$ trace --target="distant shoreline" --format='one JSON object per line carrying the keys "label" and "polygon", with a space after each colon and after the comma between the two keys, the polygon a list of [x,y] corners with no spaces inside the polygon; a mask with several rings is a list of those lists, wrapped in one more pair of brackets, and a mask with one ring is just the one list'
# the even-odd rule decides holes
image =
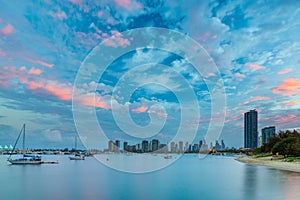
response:
{"label": "distant shoreline", "polygon": [[284,170],[289,171],[296,172],[300,173],[300,162],[285,162],[281,160],[276,159],[272,159],[272,156],[265,157],[259,158],[255,158],[248,156],[243,156],[241,157],[235,158],[235,160],[248,164],[259,165],[268,167],[276,169]]}

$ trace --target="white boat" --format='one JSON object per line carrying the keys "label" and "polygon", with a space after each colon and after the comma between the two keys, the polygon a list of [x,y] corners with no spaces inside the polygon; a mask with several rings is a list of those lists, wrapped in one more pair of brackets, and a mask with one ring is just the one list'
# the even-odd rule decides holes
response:
{"label": "white boat", "polygon": [[28,164],[42,164],[42,160],[41,156],[35,155],[33,155],[23,154],[23,157],[15,159],[12,159],[11,157],[14,152],[14,151],[19,140],[23,132],[23,151],[25,148],[25,124],[24,124],[16,141],[14,145],[10,155],[8,159],[6,160],[12,164],[17,164],[21,165]]}
{"label": "white boat", "polygon": [[74,147],[75,151],[75,154],[74,155],[69,157],[70,160],[85,160],[85,156],[81,154],[80,155],[77,151],[76,153],[77,145],[77,138],[75,135],[75,149]]}
{"label": "white boat", "polygon": [[85,160],[85,156],[84,155],[76,154],[75,155],[68,158],[71,160]]}
{"label": "white boat", "polygon": [[172,159],[172,155],[165,155],[164,158],[167,159]]}

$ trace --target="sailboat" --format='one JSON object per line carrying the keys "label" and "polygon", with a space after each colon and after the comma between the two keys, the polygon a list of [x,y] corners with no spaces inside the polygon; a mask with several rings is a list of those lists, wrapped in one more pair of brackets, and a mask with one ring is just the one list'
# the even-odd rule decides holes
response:
{"label": "sailboat", "polygon": [[77,147],[77,136],[75,136],[75,146],[74,150],[75,148],[75,152],[74,156],[70,156],[69,159],[72,160],[85,160],[85,156],[81,154],[80,154],[76,151]]}
{"label": "sailboat", "polygon": [[[12,164],[42,164],[42,160],[41,156],[36,155],[32,155],[26,154],[24,153],[25,147],[25,124],[23,124],[23,126],[15,143],[8,159],[6,160]],[[23,157],[15,159],[12,159],[11,157],[21,136],[23,133]]]}

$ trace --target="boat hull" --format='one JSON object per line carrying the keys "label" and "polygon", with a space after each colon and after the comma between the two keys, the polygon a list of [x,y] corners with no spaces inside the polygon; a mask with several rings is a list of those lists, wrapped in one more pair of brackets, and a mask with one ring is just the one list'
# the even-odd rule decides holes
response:
{"label": "boat hull", "polygon": [[69,157],[70,160],[85,160],[85,157]]}
{"label": "boat hull", "polygon": [[12,163],[10,164],[25,165],[37,165],[42,164],[42,161],[25,160],[8,160],[8,162]]}

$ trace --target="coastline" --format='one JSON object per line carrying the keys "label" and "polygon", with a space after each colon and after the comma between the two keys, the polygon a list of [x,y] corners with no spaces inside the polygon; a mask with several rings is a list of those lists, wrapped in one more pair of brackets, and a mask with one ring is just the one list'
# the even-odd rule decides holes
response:
{"label": "coastline", "polygon": [[300,173],[300,162],[285,162],[281,160],[276,159],[272,159],[271,161],[272,156],[265,157],[259,158],[255,158],[248,156],[242,156],[234,159],[236,160],[243,163],[255,165],[259,165],[268,167],[276,169]]}

